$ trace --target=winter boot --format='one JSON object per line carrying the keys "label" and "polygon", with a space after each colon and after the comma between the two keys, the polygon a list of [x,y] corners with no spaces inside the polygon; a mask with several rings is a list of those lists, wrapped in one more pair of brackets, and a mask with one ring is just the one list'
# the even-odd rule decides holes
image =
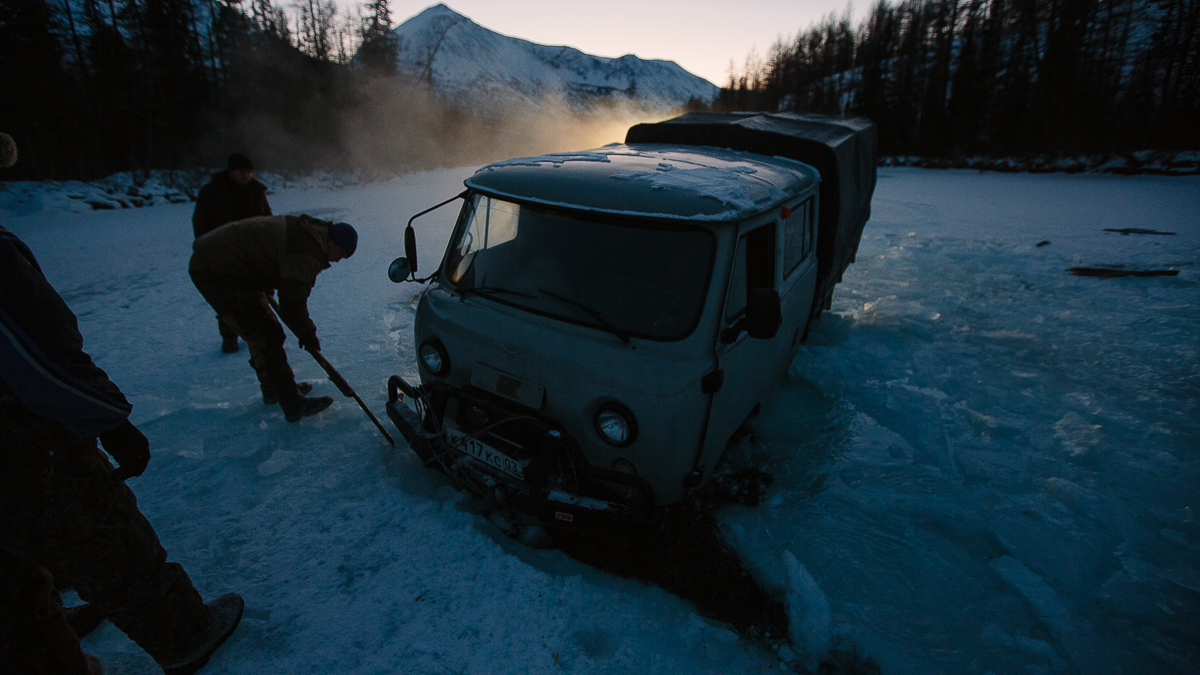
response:
{"label": "winter boot", "polygon": [[165,675],[191,675],[199,671],[209,660],[211,656],[235,630],[239,623],[244,609],[244,600],[236,593],[228,593],[206,604],[211,616],[209,626],[203,638],[197,646],[176,662],[162,665]]}
{"label": "winter boot", "polygon": [[280,397],[280,405],[288,422],[296,422],[305,417],[317,414],[332,404],[333,400],[331,396],[325,396],[310,398],[304,396],[297,391],[294,395]]}
{"label": "winter boot", "polygon": [[94,631],[103,621],[104,617],[95,606],[89,603],[63,609],[67,622],[77,637],[82,638]]}
{"label": "winter boot", "polygon": [[[277,405],[279,401],[278,397],[272,389],[265,385],[260,385],[264,405]],[[297,389],[302,396],[309,393],[313,388],[311,383],[305,382],[300,382],[296,384]]]}

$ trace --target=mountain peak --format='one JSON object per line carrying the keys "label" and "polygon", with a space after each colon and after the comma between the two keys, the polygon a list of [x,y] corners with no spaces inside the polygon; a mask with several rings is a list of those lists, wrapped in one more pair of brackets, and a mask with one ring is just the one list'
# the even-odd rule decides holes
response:
{"label": "mountain peak", "polygon": [[479,25],[441,2],[427,8],[398,26],[392,33],[398,38],[398,63],[402,71],[433,88],[441,95],[470,106],[521,104],[537,106],[564,104],[583,111],[597,105],[627,101],[645,107],[677,110],[693,98],[709,102],[719,93],[715,85],[684,70],[673,61],[645,60],[629,54],[616,59],[589,55],[572,47],[543,45],[497,33]]}
{"label": "mountain peak", "polygon": [[457,12],[444,3],[439,3],[428,7],[413,17],[415,19],[422,17],[431,18],[437,16],[451,16],[463,18],[467,18]]}

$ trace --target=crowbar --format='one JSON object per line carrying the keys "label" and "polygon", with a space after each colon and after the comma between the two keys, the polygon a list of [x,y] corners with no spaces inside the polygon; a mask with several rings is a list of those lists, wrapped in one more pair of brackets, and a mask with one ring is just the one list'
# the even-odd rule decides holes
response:
{"label": "crowbar", "polygon": [[[394,441],[377,418],[369,409],[361,398],[349,383],[319,351],[305,349],[325,371],[330,379],[344,396],[354,399],[390,444],[394,446]],[[275,298],[270,295],[266,296],[271,307],[282,322],[282,314]],[[295,335],[295,330],[288,326],[289,330]]]}

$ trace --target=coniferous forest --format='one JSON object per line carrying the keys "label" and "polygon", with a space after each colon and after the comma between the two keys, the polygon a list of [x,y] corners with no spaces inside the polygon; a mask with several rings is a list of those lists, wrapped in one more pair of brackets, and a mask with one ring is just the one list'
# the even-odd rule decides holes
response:
{"label": "coniferous forest", "polygon": [[120,171],[218,166],[232,149],[252,149],[255,157],[274,169],[344,168],[364,164],[400,169],[428,166],[431,157],[461,155],[468,135],[484,123],[441,103],[435,92],[397,73],[392,21],[387,0],[368,0],[356,15],[340,17],[331,0],[304,0],[285,9],[269,0],[0,0],[0,129],[16,139],[22,161],[4,173],[7,179],[87,179]]}
{"label": "coniferous forest", "polygon": [[0,0],[0,130],[16,139],[21,162],[0,172],[0,180],[93,179],[118,172],[222,166],[230,151],[249,152],[259,167],[272,170],[355,169],[390,172],[483,162],[523,150],[542,151],[564,142],[573,125],[526,110],[518,114],[463,109],[441,98],[432,79],[406,75],[397,68],[397,40],[388,0],[366,0],[350,15],[327,0],[298,0],[283,6],[268,0]]}
{"label": "coniferous forest", "polygon": [[[439,96],[432,80],[399,72],[389,0],[368,0],[350,17],[327,0],[299,0],[284,7],[267,0],[0,0],[0,130],[16,138],[22,162],[1,174],[4,179],[96,178],[121,171],[216,166],[230,150],[252,148],[256,157],[279,169],[376,167],[392,171],[481,161],[511,152],[533,151],[552,126],[521,115],[467,110]],[[847,15],[831,17],[773,45],[764,59],[751,54],[741,72],[735,71],[713,107],[718,110],[789,110],[870,117],[880,126],[880,154],[931,157],[954,155],[1007,156],[1034,153],[1119,153],[1145,149],[1195,150],[1200,141],[1200,0],[903,0],[897,4],[880,0],[857,26]]]}
{"label": "coniferous forest", "polygon": [[741,72],[733,71],[717,105],[724,110],[786,110],[869,117],[879,124],[881,154],[932,157],[951,155],[1011,156],[1036,153],[1107,154],[1149,149],[1180,151],[1200,149],[1200,3],[1195,0],[904,0],[897,4],[879,0],[860,25],[854,26],[848,15],[831,16],[790,38],[777,41],[764,58],[751,54]]}

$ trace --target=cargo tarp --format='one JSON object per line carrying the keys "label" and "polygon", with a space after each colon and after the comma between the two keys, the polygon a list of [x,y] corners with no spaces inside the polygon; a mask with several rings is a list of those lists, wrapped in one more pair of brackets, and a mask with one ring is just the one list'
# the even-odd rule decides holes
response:
{"label": "cargo tarp", "polygon": [[822,176],[818,225],[818,279],[815,296],[814,315],[823,309],[845,270],[854,260],[864,226],[870,216],[870,206],[876,182],[876,126],[868,119],[792,113],[690,113],[661,123],[636,125],[627,132],[626,144],[649,143],[723,147],[762,155],[785,157],[813,166]]}

